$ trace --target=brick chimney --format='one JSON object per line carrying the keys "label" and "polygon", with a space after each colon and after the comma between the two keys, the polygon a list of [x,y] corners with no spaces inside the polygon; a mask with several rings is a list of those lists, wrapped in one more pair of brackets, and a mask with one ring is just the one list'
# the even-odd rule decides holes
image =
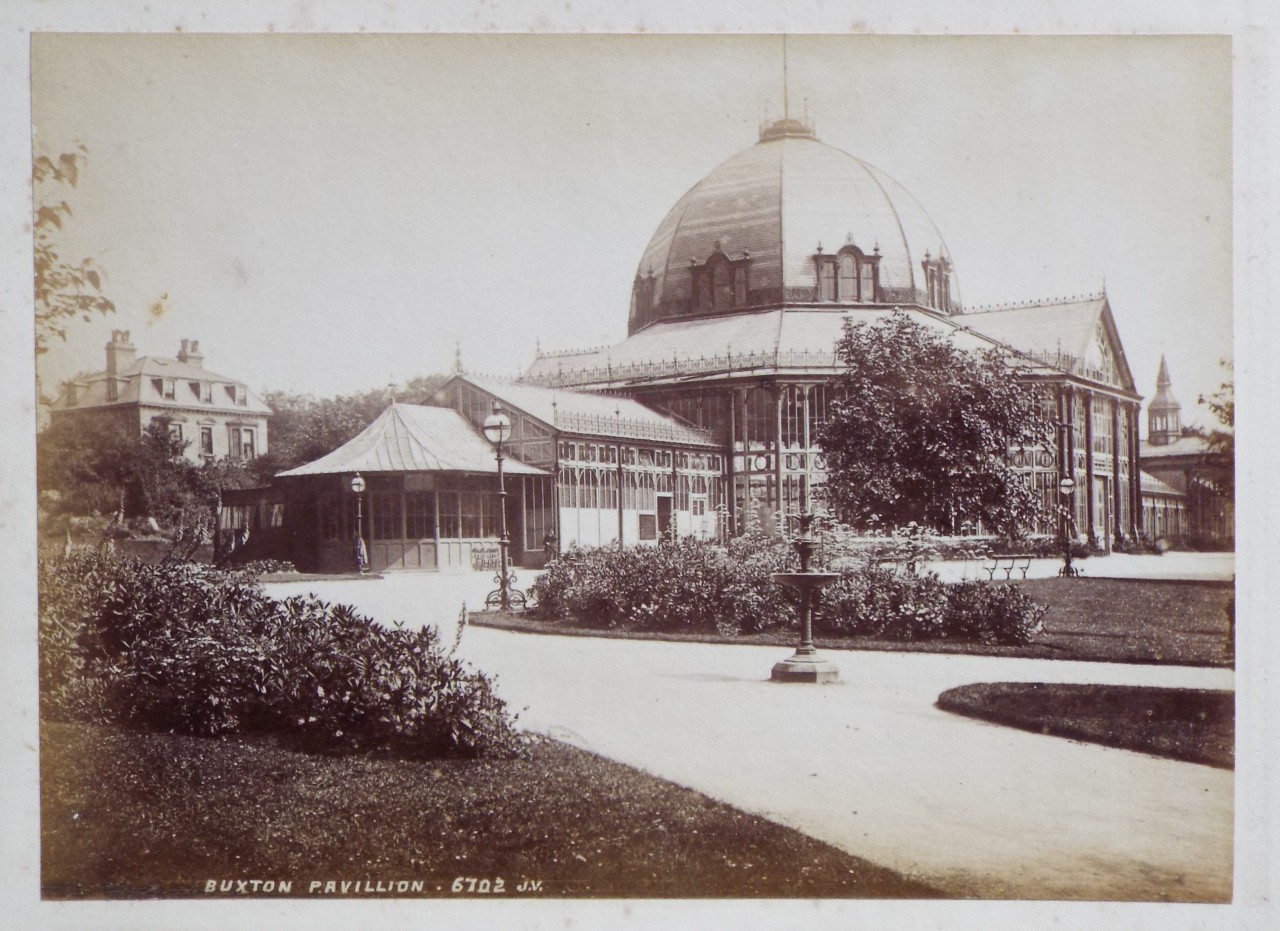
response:
{"label": "brick chimney", "polygon": [[182,339],[181,346],[178,356],[179,361],[202,369],[204,356],[200,351],[198,340]]}
{"label": "brick chimney", "polygon": [[136,358],[136,348],[131,344],[129,331],[121,330],[112,330],[110,342],[106,345],[106,370],[108,375],[113,377],[121,375],[134,365]]}

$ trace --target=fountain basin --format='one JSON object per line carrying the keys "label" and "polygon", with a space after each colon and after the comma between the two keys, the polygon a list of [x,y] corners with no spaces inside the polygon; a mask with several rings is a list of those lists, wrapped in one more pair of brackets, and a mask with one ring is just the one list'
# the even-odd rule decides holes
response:
{"label": "fountain basin", "polygon": [[841,578],[840,573],[810,571],[812,572],[787,572],[773,573],[772,578],[780,584],[798,591],[802,594],[816,590]]}

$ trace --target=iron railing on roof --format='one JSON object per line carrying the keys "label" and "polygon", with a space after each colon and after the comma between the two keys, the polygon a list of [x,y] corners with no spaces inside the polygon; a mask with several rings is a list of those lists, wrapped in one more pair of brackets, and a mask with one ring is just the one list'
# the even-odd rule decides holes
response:
{"label": "iron railing on roof", "polygon": [[710,432],[697,427],[643,420],[618,416],[601,415],[557,410],[554,416],[556,429],[564,431],[593,435],[613,436],[676,443],[701,443],[709,445],[718,445]]}
{"label": "iron railing on roof", "polygon": [[558,366],[555,371],[525,376],[523,380],[529,384],[552,387],[651,380],[689,375],[701,375],[803,368],[833,369],[840,366],[834,350],[804,350],[739,353],[730,351],[720,355],[665,359],[623,364],[608,362],[604,365],[574,367]]}

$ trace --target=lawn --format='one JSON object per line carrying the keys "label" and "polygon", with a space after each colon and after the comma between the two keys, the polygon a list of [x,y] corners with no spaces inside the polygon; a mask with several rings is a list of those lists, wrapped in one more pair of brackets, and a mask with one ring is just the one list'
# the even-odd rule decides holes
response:
{"label": "lawn", "polygon": [[1043,579],[1017,583],[1035,599],[1049,606],[1044,632],[1036,642],[1074,658],[1191,665],[1229,665],[1227,603],[1234,591],[1231,583],[1108,579]]}
{"label": "lawn", "polygon": [[[816,636],[819,647],[837,649],[958,653],[1076,660],[1212,666],[1232,665],[1227,648],[1227,618],[1224,610],[1233,590],[1231,583],[1081,578],[1032,580],[1015,583],[1048,608],[1044,631],[1028,646],[1003,646],[946,640],[901,642],[860,637]],[[488,612],[471,615],[471,623],[523,632],[700,642],[794,645],[797,633],[789,630],[774,630],[743,636],[729,634],[632,631],[621,629],[594,629],[568,623]]]}
{"label": "lawn", "polygon": [[1048,735],[1054,735],[1229,769],[1234,767],[1234,692],[1147,687],[1003,682],[968,685],[946,691],[938,698],[938,706],[948,711]]}
{"label": "lawn", "polygon": [[421,761],[303,754],[260,739],[220,740],[46,722],[41,729],[42,887],[45,898],[203,897],[207,881],[232,881],[224,896],[240,893],[233,881],[292,881],[292,896],[325,895],[325,881],[338,883],[331,895],[378,894],[377,883],[401,896],[702,897],[934,897],[930,887],[697,793],[554,741],[538,740],[523,759]]}

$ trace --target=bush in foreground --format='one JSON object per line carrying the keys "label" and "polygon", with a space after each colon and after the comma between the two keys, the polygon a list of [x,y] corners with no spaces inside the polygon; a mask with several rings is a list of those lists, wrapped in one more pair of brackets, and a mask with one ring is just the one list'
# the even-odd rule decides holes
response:
{"label": "bush in foreground", "polygon": [[249,574],[225,572],[194,564],[148,564],[84,551],[40,562],[40,655],[43,710],[49,717],[103,723],[126,723],[175,732],[210,735],[247,731],[294,735],[312,745],[336,748],[384,748],[408,755],[474,755],[515,750],[519,742],[513,721],[485,676],[466,667],[442,648],[435,629],[384,628],[345,605],[332,605],[313,598],[269,599]]}

